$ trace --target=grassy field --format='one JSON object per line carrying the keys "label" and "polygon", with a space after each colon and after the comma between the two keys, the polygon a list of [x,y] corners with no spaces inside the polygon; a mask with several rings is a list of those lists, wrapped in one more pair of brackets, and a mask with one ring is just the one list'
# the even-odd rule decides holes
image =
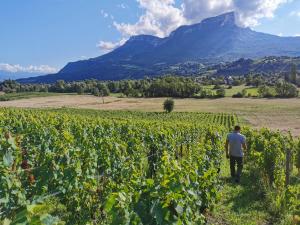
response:
{"label": "grassy field", "polygon": [[[175,112],[202,112],[225,113],[235,113],[246,123],[255,127],[268,127],[274,129],[278,129],[282,131],[292,130],[293,134],[299,136],[300,128],[300,99],[259,99],[243,98],[241,99],[225,98],[219,99],[175,99]],[[135,111],[158,112],[163,111],[162,106],[165,98],[150,98],[146,99],[140,98],[129,98],[107,97],[104,98],[104,105],[102,101],[102,98],[85,95],[64,95],[60,96],[54,96],[26,99],[22,99],[4,102],[0,102],[0,107],[17,107],[40,108],[59,108],[63,107],[74,108],[95,109],[100,110],[124,110]]]}
{"label": "grassy field", "polygon": [[2,91],[0,94],[0,101],[9,101],[22,99],[26,99],[38,97],[45,97],[54,96],[58,96],[62,95],[61,93],[57,93],[43,92],[32,92],[16,93],[12,93],[4,94]]}
{"label": "grassy field", "polygon": [[[227,97],[231,97],[239,92],[241,92],[245,89],[247,90],[247,94],[250,93],[252,97],[258,96],[257,88],[253,87],[248,87],[244,85],[240,85],[242,86],[232,86],[232,88],[228,89],[228,86],[225,86],[225,96]],[[215,94],[214,85],[208,85],[210,86],[205,86],[205,89],[210,90]]]}

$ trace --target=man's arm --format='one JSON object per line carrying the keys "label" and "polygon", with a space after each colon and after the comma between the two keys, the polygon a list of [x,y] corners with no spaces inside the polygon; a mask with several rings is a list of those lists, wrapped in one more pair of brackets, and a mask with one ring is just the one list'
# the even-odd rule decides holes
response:
{"label": "man's arm", "polygon": [[226,140],[225,147],[226,157],[229,158],[229,142],[227,138]]}

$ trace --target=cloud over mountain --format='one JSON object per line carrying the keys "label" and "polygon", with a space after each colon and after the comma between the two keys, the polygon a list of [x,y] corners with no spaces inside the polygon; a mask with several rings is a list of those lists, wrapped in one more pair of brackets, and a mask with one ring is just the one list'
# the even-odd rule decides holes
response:
{"label": "cloud over mountain", "polygon": [[[174,0],[137,0],[139,5],[144,11],[144,12],[136,23],[119,23],[114,20],[114,26],[121,34],[123,38],[128,39],[130,36],[143,34],[154,35],[160,37],[164,37],[169,36],[170,32],[182,25],[188,25],[199,22],[206,18],[214,16],[231,11],[235,11],[238,24],[244,27],[253,27],[259,24],[259,20],[263,18],[273,18],[276,10],[281,5],[290,2],[294,0],[208,0],[182,0],[181,7],[177,7]],[[106,45],[116,46],[120,46],[110,42],[102,42],[103,49],[107,50]]]}
{"label": "cloud over mountain", "polygon": [[98,49],[99,48],[105,52],[113,50],[118,47],[122,46],[127,40],[128,39],[123,38],[120,41],[116,42],[110,42],[100,41],[97,45]]}

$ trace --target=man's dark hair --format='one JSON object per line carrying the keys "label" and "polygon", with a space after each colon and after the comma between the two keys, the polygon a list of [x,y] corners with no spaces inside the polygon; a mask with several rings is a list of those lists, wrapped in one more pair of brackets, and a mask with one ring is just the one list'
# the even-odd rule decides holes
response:
{"label": "man's dark hair", "polygon": [[234,128],[235,131],[240,131],[241,129],[242,128],[238,125],[237,124]]}

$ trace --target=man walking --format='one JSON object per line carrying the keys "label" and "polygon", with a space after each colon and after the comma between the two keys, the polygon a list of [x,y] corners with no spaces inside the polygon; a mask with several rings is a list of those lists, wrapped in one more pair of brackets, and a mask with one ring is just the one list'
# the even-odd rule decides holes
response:
{"label": "man walking", "polygon": [[[226,157],[231,159],[230,160],[230,165],[231,177],[236,180],[234,181],[239,184],[242,172],[243,166],[243,159],[244,155],[243,148],[246,152],[247,149],[246,140],[245,136],[240,133],[241,129],[240,126],[235,126],[234,131],[231,133],[227,135],[226,144],[225,143]],[[236,163],[237,165],[237,172],[236,169]]]}

